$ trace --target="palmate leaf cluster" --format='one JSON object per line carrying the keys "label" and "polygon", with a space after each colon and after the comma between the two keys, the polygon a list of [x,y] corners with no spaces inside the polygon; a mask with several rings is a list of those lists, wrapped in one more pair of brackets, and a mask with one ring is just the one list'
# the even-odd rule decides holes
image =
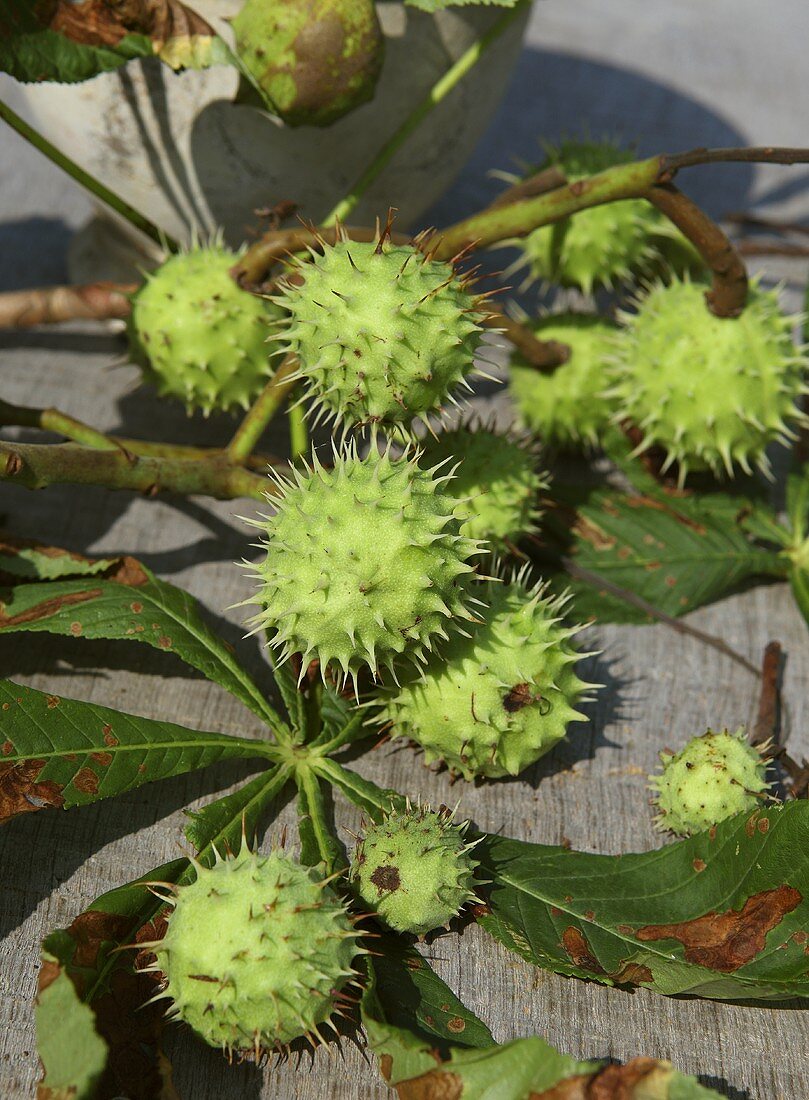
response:
{"label": "palmate leaf cluster", "polygon": [[[199,731],[5,683],[0,686],[3,745],[0,772],[3,817],[84,804],[228,757],[253,757],[261,770],[239,788],[191,815],[185,833],[201,865],[263,829],[286,790],[297,794],[301,861],[329,873],[345,868],[348,856],[331,817],[332,797],[347,799],[371,821],[407,804],[403,794],[380,788],[354,771],[342,757],[370,733],[363,710],[328,684],[298,679],[287,665],[275,672],[273,696],[245,672],[193,599],[132,559],[89,560],[63,551],[7,543],[0,554],[3,581],[0,629],[139,641],[174,654],[226,689],[266,723],[266,736],[253,739]],[[809,803],[798,801],[731,818],[715,829],[653,852],[607,857],[496,836],[477,835],[475,893],[482,899],[474,914],[483,930],[535,966],[592,981],[729,1000],[770,1001],[809,994],[809,968],[801,934],[809,916],[801,888],[809,876]],[[640,1098],[654,1081],[655,1096],[686,1098],[716,1095],[666,1063],[640,1058],[622,1067],[577,1062],[534,1037],[497,1046],[486,1026],[463,1006],[407,939],[384,932],[366,966],[358,1017],[386,1079],[405,1097],[439,1095],[450,1079],[464,1097],[484,1097],[493,1081],[508,1081],[507,1100],[541,1096],[562,1081],[595,1082]],[[105,894],[44,941],[37,1014],[44,1068],[43,1096],[55,1097],[68,1088],[76,1098],[127,1093],[127,1067],[112,1020],[131,1017],[143,1049],[159,1050],[162,1008],[136,1010],[154,993],[153,977],[135,968],[132,952],[117,952],[118,946],[158,937],[165,907],[144,882],[189,883],[197,873],[188,858],[179,858]],[[155,1054],[148,1068],[156,1095],[165,1063]]]}

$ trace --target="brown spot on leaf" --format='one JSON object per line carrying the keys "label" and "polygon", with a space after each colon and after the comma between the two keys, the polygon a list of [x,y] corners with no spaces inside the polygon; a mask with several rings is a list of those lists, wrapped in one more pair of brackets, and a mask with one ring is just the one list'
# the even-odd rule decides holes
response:
{"label": "brown spot on leaf", "polygon": [[469,911],[474,920],[478,920],[491,914],[491,908],[487,905],[483,903],[479,903],[471,906]]}
{"label": "brown spot on leaf", "polygon": [[131,587],[138,587],[149,583],[149,578],[140,562],[129,556],[122,556],[112,568],[105,573],[106,579]]}
{"label": "brown spot on leaf", "polygon": [[7,615],[4,609],[0,609],[0,629],[8,629],[28,623],[32,623],[53,616],[67,606],[83,603],[95,599],[101,595],[101,589],[92,588],[83,591],[68,593],[45,600],[16,615]]}
{"label": "brown spot on leaf", "polygon": [[21,762],[0,764],[0,825],[20,814],[37,811],[49,807],[61,808],[64,803],[61,786],[52,780],[38,781],[38,777],[46,765],[46,761],[41,759],[29,759]]}
{"label": "brown spot on leaf", "polygon": [[618,984],[637,985],[643,982],[651,983],[653,980],[653,976],[652,972],[648,966],[631,962],[627,962],[622,966],[620,970],[609,976]]}
{"label": "brown spot on leaf", "polygon": [[399,889],[401,882],[400,875],[397,867],[389,865],[381,865],[370,875],[370,880],[377,889],[380,895],[384,893],[389,893]]}
{"label": "brown spot on leaf", "polygon": [[593,954],[589,944],[581,930],[570,925],[562,934],[562,946],[575,965],[596,974],[604,974],[605,971]]}
{"label": "brown spot on leaf", "polygon": [[2,743],[2,751],[3,755],[10,755],[14,750],[14,746],[12,742],[7,740]]}
{"label": "brown spot on leaf", "polygon": [[143,604],[137,601],[130,603],[131,611],[136,614],[142,613],[143,609]]}
{"label": "brown spot on leaf", "polygon": [[111,753],[103,751],[90,753],[92,759],[103,766],[108,766],[112,761],[113,757]]}
{"label": "brown spot on leaf", "polygon": [[89,767],[82,767],[76,774],[73,779],[73,785],[82,793],[94,795],[98,793],[98,789],[99,779],[96,773]]}
{"label": "brown spot on leaf", "polygon": [[768,817],[762,817],[757,823],[757,828],[759,833],[764,834],[768,832],[770,823]]}
{"label": "brown spot on leaf", "polygon": [[767,934],[778,925],[785,915],[795,909],[803,899],[801,893],[791,886],[783,885],[749,897],[740,910],[728,910],[722,913],[712,911],[701,917],[678,923],[648,926],[638,929],[636,937],[643,942],[671,939],[679,940],[683,944],[685,960],[722,972],[732,972],[750,962],[764,949]]}
{"label": "brown spot on leaf", "polygon": [[465,1021],[461,1018],[457,1016],[454,1016],[447,1021],[447,1027],[450,1032],[457,1034],[463,1032],[466,1026]]}
{"label": "brown spot on leaf", "polygon": [[37,985],[38,995],[40,995],[58,978],[61,972],[61,968],[56,962],[49,960],[43,960],[39,971]]}
{"label": "brown spot on leaf", "polygon": [[60,701],[59,697],[52,695],[46,695],[46,704],[48,709],[53,709],[59,705]]}
{"label": "brown spot on leaf", "polygon": [[626,935],[634,935],[634,928],[626,924],[620,924],[616,926],[616,930],[619,934]]}
{"label": "brown spot on leaf", "polygon": [[119,743],[118,739],[113,734],[111,725],[105,724],[102,729],[103,737],[105,744],[111,747],[118,745]]}
{"label": "brown spot on leaf", "polygon": [[707,865],[704,860],[699,858],[695,858],[692,863],[693,868],[697,873],[701,872],[705,869]]}
{"label": "brown spot on leaf", "polygon": [[608,534],[590,519],[583,515],[579,515],[572,527],[572,533],[584,541],[588,542],[597,550],[610,550],[616,545],[616,539]]}
{"label": "brown spot on leaf", "polygon": [[83,629],[82,625],[79,621],[75,621],[70,624],[70,632],[72,636],[77,637],[82,635]]}
{"label": "brown spot on leaf", "polygon": [[170,649],[172,644],[172,639],[165,635],[161,635],[158,640],[158,646],[163,649]]}

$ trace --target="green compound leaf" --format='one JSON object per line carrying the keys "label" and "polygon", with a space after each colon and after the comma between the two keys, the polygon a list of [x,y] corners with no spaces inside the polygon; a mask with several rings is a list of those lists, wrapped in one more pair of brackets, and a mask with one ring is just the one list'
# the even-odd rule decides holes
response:
{"label": "green compound leaf", "polygon": [[383,1074],[390,1085],[417,1077],[435,1068],[436,1060],[448,1057],[453,1049],[494,1047],[494,1039],[485,1024],[466,1008],[417,951],[396,937],[386,935],[375,942],[376,955],[369,957],[369,980],[361,999],[361,1012],[370,1047],[381,1061]]}
{"label": "green compound leaf", "polygon": [[784,576],[786,564],[779,553],[753,544],[745,529],[746,507],[742,500],[721,494],[685,497],[625,493],[601,488],[585,493],[560,491],[543,518],[543,530],[569,567],[569,574],[557,574],[557,583],[572,588],[577,616],[593,616],[602,622],[643,623],[651,621],[650,614],[608,589],[611,585],[635,595],[657,610],[676,617],[712,602],[739,588],[756,576]]}
{"label": "green compound leaf", "polygon": [[272,750],[266,742],[192,730],[172,723],[147,719],[93,704],[51,695],[7,681],[0,681],[0,825],[16,816],[50,807],[65,808],[88,804],[138,787],[145,783],[195,770],[226,758],[267,756]]}
{"label": "green compound leaf", "polygon": [[[18,545],[7,540],[0,544],[0,578],[16,555],[16,570],[34,570],[41,581],[0,585],[0,632],[43,631],[64,636],[135,641],[172,653],[211,680],[221,685],[265,722],[271,725],[279,738],[284,736],[286,727],[254,681],[240,665],[225,642],[205,622],[198,603],[189,593],[155,577],[143,564],[128,556],[96,561],[53,548],[26,549],[27,556],[21,559]],[[62,572],[56,579],[44,580],[55,572]]]}
{"label": "green compound leaf", "polygon": [[102,0],[0,0],[0,68],[22,82],[54,81],[70,83],[84,81],[102,72],[113,70],[136,58],[156,56],[174,69],[199,68],[232,63],[230,51],[208,23],[179,0],[155,0],[147,5],[112,4]]}
{"label": "green compound leaf", "polygon": [[3,584],[15,584],[22,580],[53,580],[61,578],[101,574],[115,566],[115,558],[90,559],[59,548],[46,547],[29,540],[11,540],[0,538],[0,578]]}
{"label": "green compound leaf", "polygon": [[[99,1091],[103,1095],[142,1098],[164,1095],[166,1061],[159,1049],[165,1005],[144,1006],[154,992],[154,977],[134,967],[135,951],[118,951],[122,945],[160,938],[167,906],[149,890],[149,883],[183,884],[194,880],[196,872],[191,861],[183,857],[152,870],[145,875],[99,897],[65,929],[54,930],[43,942],[44,953],[71,982],[81,1003],[92,1008],[96,1029],[109,1048],[108,1066]],[[186,833],[197,849],[197,860],[210,867],[219,852],[238,849],[243,832],[250,840],[290,776],[288,767],[274,766],[231,794],[194,813]],[[47,1070],[46,1052],[66,1047],[78,1026],[86,1031],[87,1017],[79,1017],[80,1025],[67,1017],[38,1017],[38,1044]],[[77,1100],[69,1093],[42,1094],[48,1100]],[[45,975],[54,977],[50,967]]]}
{"label": "green compound leaf", "polygon": [[809,804],[802,800],[734,817],[707,832],[647,853],[604,856],[490,836],[475,851],[493,885],[481,925],[504,945],[538,967],[607,984],[641,985],[666,995],[685,994],[728,1000],[772,1000],[809,995],[809,955],[805,952],[809,912]]}
{"label": "green compound leaf", "polygon": [[43,1068],[43,1076],[38,1089],[39,1100],[91,1100],[107,1061],[107,1043],[97,1034],[93,1011],[81,1001],[74,985],[60,965],[56,957],[43,951],[35,1013],[39,1053]]}
{"label": "green compound leaf", "polygon": [[333,758],[314,759],[312,765],[319,774],[339,790],[350,801],[375,821],[381,820],[382,815],[390,811],[392,807],[403,810],[406,806],[407,799],[393,789],[381,788],[371,781],[344,767]]}
{"label": "green compound leaf", "polygon": [[376,943],[380,954],[371,960],[369,979],[361,1000],[361,1013],[370,1048],[377,1055],[383,1075],[402,1100],[540,1100],[575,1100],[586,1096],[615,1097],[632,1100],[706,1100],[719,1094],[700,1085],[695,1078],[680,1074],[669,1063],[640,1057],[622,1066],[580,1062],[555,1050],[540,1037],[528,1037],[497,1046],[486,1026],[465,1007],[414,949],[388,937]]}
{"label": "green compound leaf", "polygon": [[301,847],[300,858],[303,863],[313,867],[321,867],[327,876],[347,866],[346,854],[334,832],[330,787],[310,769],[300,768],[297,773],[298,791],[298,821]]}

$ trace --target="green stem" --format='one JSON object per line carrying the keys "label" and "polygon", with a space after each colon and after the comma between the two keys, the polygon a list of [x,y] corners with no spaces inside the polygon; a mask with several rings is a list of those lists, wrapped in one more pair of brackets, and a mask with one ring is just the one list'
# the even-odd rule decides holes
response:
{"label": "green stem", "polygon": [[86,189],[161,247],[165,247],[174,252],[179,250],[179,244],[164,233],[152,222],[59,150],[28,124],[7,105],[0,100],[0,118],[4,121],[22,137]]}
{"label": "green stem", "polygon": [[536,229],[588,208],[615,201],[643,196],[657,181],[663,157],[656,156],[645,160],[612,167],[598,174],[528,199],[514,202],[504,206],[492,207],[461,221],[441,232],[433,251],[436,258],[447,260],[466,247],[482,247],[529,234]]}
{"label": "green stem", "polygon": [[302,403],[291,404],[288,410],[288,422],[290,437],[291,456],[293,460],[307,453],[309,448],[309,439],[305,408]]}
{"label": "green stem", "polygon": [[518,0],[514,7],[503,12],[486,33],[479,39],[447,70],[383,146],[354,184],[350,191],[322,220],[322,225],[330,225],[337,220],[344,221],[355,208],[366,190],[377,178],[398,150],[432,110],[452,91],[477,63],[500,36],[530,4],[530,0]]}
{"label": "green stem", "polygon": [[95,450],[72,443],[51,445],[2,442],[0,446],[0,480],[32,489],[67,483],[102,486],[111,489],[127,489],[154,496],[161,492],[183,495],[204,494],[221,500],[247,496],[261,501],[275,491],[272,482],[215,454],[208,458],[177,458],[127,455],[121,450]]}
{"label": "green stem", "polygon": [[228,445],[227,452],[231,462],[242,465],[247,463],[265,428],[294,387],[294,382],[290,382],[289,377],[297,370],[297,361],[294,356],[288,355],[248,411]]}
{"label": "green stem", "polygon": [[70,440],[91,448],[105,451],[118,450],[128,457],[126,449],[120,442],[109,437],[88,425],[54,408],[41,409],[19,406],[0,400],[0,425],[10,425],[30,427],[59,434]]}

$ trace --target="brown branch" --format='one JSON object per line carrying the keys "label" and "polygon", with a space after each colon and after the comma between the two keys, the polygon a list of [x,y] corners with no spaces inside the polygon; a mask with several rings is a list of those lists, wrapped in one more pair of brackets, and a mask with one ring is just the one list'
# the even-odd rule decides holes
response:
{"label": "brown branch", "polygon": [[678,171],[684,168],[715,163],[771,163],[789,165],[809,162],[809,148],[768,146],[767,147],[730,147],[709,149],[705,147],[700,147],[681,153],[661,156],[661,174],[658,182],[669,182]]}
{"label": "brown branch", "polygon": [[554,340],[546,341],[538,339],[529,328],[509,316],[499,307],[489,302],[487,308],[491,314],[482,321],[485,327],[501,331],[513,345],[517,348],[528,363],[542,373],[551,373],[570,358],[571,350],[569,345]]}
{"label": "brown branch", "polygon": [[809,236],[809,226],[800,223],[788,222],[754,215],[743,212],[735,212],[726,215],[722,220],[730,224],[753,228],[760,228],[783,234],[791,233]]}
{"label": "brown branch", "polygon": [[80,319],[101,320],[123,318],[129,315],[131,308],[129,296],[138,289],[137,284],[119,284],[107,282],[72,286],[64,286],[8,292],[0,294],[0,329],[13,329]]}
{"label": "brown branch", "polygon": [[804,258],[809,257],[809,246],[796,244],[774,242],[770,243],[757,241],[744,240],[735,242],[736,251],[742,256],[778,256],[794,258]]}
{"label": "brown branch", "polygon": [[[293,228],[269,230],[247,249],[239,261],[231,270],[231,275],[241,287],[253,291],[267,291],[263,283],[267,274],[273,265],[287,258],[291,253],[300,252],[310,247],[317,248],[324,242],[333,245],[339,233],[344,233],[352,240],[360,242],[373,242],[377,236],[376,228],[359,227],[323,228],[301,226]],[[411,238],[407,234],[389,234],[393,241],[400,244],[409,242]]]}
{"label": "brown branch", "polygon": [[694,245],[713,274],[713,287],[705,294],[710,311],[719,317],[728,318],[739,316],[744,309],[748,291],[748,278],[744,263],[731,242],[721,228],[690,199],[670,184],[658,184],[649,190],[647,198],[683,232]]}
{"label": "brown branch", "polygon": [[760,746],[767,743],[777,748],[779,742],[780,726],[780,679],[782,667],[782,647],[778,641],[770,641],[765,648],[761,672],[761,684],[757,717],[750,738],[751,745]]}

